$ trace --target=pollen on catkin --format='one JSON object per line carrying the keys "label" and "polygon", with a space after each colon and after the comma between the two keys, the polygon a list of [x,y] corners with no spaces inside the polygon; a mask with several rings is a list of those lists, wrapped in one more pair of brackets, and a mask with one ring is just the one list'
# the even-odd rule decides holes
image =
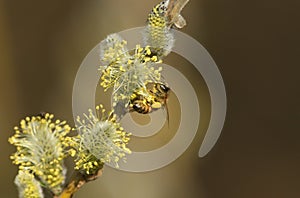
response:
{"label": "pollen on catkin", "polygon": [[170,26],[169,25],[169,19],[167,16],[167,3],[166,1],[162,1],[162,2],[156,5],[151,11],[148,16],[147,22],[148,22],[146,27],[143,33],[143,37],[144,45],[152,46],[151,47],[152,51],[160,58],[162,58],[170,53],[174,45],[174,36]]}
{"label": "pollen on catkin", "polygon": [[118,34],[111,34],[103,41],[101,42],[100,47],[100,60],[102,65],[101,65],[99,69],[102,74],[101,77],[101,85],[104,89],[105,91],[110,87],[112,87],[115,80],[118,79],[123,72],[122,65],[127,62],[130,57],[129,52],[126,46],[127,42],[121,38]]}
{"label": "pollen on catkin", "polygon": [[42,185],[47,188],[55,194],[60,194],[62,185],[64,183],[66,171],[63,164],[63,160],[67,155],[66,149],[68,146],[68,137],[66,136],[71,130],[70,126],[65,123],[67,122],[58,120],[54,121],[52,114],[47,113],[41,116],[27,117],[20,122],[20,127],[14,127],[15,133],[8,141],[18,149],[11,157],[13,163],[19,166],[19,170],[25,171],[29,171],[38,178]]}
{"label": "pollen on catkin", "polygon": [[45,197],[43,195],[42,189],[39,182],[35,179],[33,174],[32,174],[27,170],[19,170],[18,174],[15,179],[15,184],[17,185],[19,193],[19,198],[41,198]]}
{"label": "pollen on catkin", "polygon": [[[107,37],[100,45],[100,55],[101,61],[104,65],[100,66],[101,77],[101,81],[100,85],[104,88],[105,92],[109,88],[114,87],[118,87],[123,85],[123,83],[131,82],[131,80],[138,79],[140,84],[145,84],[144,80],[157,78],[158,77],[151,74],[150,69],[154,67],[155,64],[163,62],[159,58],[159,57],[152,53],[150,46],[142,47],[138,44],[131,55],[129,51],[126,46],[126,41],[116,34],[112,34]],[[130,88],[130,86],[127,87]]]}
{"label": "pollen on catkin", "polygon": [[159,62],[156,56],[151,58],[146,55],[151,53],[149,45],[143,48],[138,45],[135,50],[135,52],[129,64],[124,65],[124,71],[122,75],[114,82],[114,91],[113,98],[114,102],[123,101],[129,101],[131,96],[135,90],[141,87],[145,87],[146,82],[153,82],[160,81],[161,75],[161,71],[160,67]]}
{"label": "pollen on catkin", "polygon": [[84,119],[78,118],[76,127],[79,135],[76,137],[74,137],[72,147],[76,150],[75,159],[75,169],[83,172],[88,175],[92,175],[95,174],[103,167],[104,163],[110,163],[117,167],[118,167],[118,161],[121,159],[125,160],[126,154],[130,154],[131,152],[127,145],[130,139],[130,134],[124,131],[120,124],[116,122],[115,116],[110,115],[110,116],[107,115],[102,105],[96,107],[97,114],[94,114],[92,110],[90,110],[88,115],[84,114]]}
{"label": "pollen on catkin", "polygon": [[125,57],[129,56],[129,52],[126,46],[127,45],[127,41],[123,40],[118,34],[114,33],[107,36],[105,40],[103,40],[100,44],[100,58],[101,62],[105,65],[107,65],[111,64],[116,61],[120,61],[123,58],[127,58]]}

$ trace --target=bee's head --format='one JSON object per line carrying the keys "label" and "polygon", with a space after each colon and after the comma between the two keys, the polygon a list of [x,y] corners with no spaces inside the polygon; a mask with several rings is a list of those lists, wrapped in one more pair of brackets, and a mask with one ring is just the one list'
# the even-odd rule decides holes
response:
{"label": "bee's head", "polygon": [[137,110],[141,108],[141,105],[138,103],[134,103],[132,106],[133,109],[136,110]]}
{"label": "bee's head", "polygon": [[41,117],[43,120],[46,116],[46,112],[40,112],[37,116]]}
{"label": "bee's head", "polygon": [[133,102],[132,107],[135,111],[139,111],[141,109],[145,107],[145,103],[144,105],[143,101],[138,100]]}
{"label": "bee's head", "polygon": [[159,87],[164,93],[168,93],[170,90],[170,88],[163,84],[160,84]]}

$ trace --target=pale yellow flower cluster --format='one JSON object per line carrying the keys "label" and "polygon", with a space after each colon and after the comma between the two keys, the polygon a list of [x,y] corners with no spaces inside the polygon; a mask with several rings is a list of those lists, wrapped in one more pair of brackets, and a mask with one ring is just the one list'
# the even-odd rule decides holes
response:
{"label": "pale yellow flower cluster", "polygon": [[125,155],[131,153],[130,149],[126,147],[130,139],[130,134],[124,131],[120,124],[116,122],[115,116],[111,115],[106,115],[102,105],[96,107],[97,114],[96,116],[91,109],[88,115],[83,115],[86,117],[82,120],[79,116],[77,120],[78,126],[76,126],[78,131],[79,135],[73,139],[72,147],[74,148],[75,164],[75,169],[85,171],[86,174],[91,175],[96,174],[99,169],[103,167],[104,163],[111,163],[117,167],[118,167],[118,161],[121,159],[125,160]]}
{"label": "pale yellow flower cluster", "polygon": [[52,120],[54,116],[51,114],[46,113],[45,115],[39,116],[28,117],[20,122],[20,127],[15,127],[15,134],[8,140],[11,144],[16,146],[17,150],[11,157],[13,163],[19,166],[19,170],[25,171],[29,174],[30,173],[37,177],[43,185],[49,189],[55,194],[59,194],[65,179],[65,170],[63,164],[63,159],[67,156],[66,149],[68,146],[69,139],[66,135],[70,132],[71,128],[65,121],[58,120],[54,121]]}
{"label": "pale yellow flower cluster", "polygon": [[[132,56],[126,46],[127,42],[120,37],[116,34],[110,34],[101,44],[100,46],[101,52],[100,54],[101,62],[106,65],[100,66],[101,76],[101,81],[100,85],[106,90],[111,87],[115,87],[116,90],[120,87],[125,86],[127,90],[132,90],[141,85],[146,83],[146,81],[160,80],[160,70],[158,71],[157,63],[163,62],[155,55],[151,51],[150,46],[142,47],[139,45],[137,45]],[[130,83],[136,86],[129,86],[125,83]]]}
{"label": "pale yellow flower cluster", "polygon": [[18,187],[19,191],[19,197],[22,198],[44,198],[43,193],[39,182],[35,179],[33,174],[26,170],[19,170],[18,174],[15,179],[15,183]]}

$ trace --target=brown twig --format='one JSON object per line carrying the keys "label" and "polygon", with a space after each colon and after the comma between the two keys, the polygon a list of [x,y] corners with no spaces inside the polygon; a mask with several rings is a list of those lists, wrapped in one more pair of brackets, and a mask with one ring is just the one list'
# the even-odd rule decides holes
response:
{"label": "brown twig", "polygon": [[87,175],[81,172],[77,171],[74,172],[70,180],[70,181],[63,190],[61,194],[58,196],[54,196],[54,198],[72,198],[76,191],[77,192],[85,183],[95,180],[102,175],[103,169],[102,167],[101,169],[99,169],[97,173],[93,175]]}

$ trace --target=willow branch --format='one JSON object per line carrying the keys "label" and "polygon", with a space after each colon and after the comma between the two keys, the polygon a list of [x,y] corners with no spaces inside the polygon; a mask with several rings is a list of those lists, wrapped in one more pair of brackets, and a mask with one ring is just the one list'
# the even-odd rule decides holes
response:
{"label": "willow branch", "polygon": [[95,180],[102,175],[103,171],[103,168],[101,168],[93,175],[87,175],[81,172],[77,171],[74,172],[70,180],[59,196],[54,196],[54,198],[72,198],[75,193],[85,184],[88,182]]}

